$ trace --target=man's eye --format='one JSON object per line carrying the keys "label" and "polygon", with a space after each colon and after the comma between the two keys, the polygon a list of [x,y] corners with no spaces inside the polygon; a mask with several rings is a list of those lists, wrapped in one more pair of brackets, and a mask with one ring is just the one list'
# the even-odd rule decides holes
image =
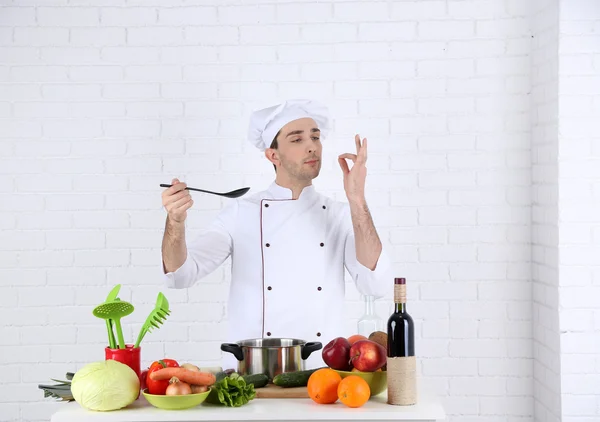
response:
{"label": "man's eye", "polygon": [[318,137],[312,137],[313,141],[314,139],[316,141],[321,139]]}
{"label": "man's eye", "polygon": [[301,141],[300,137],[299,139],[295,139],[291,141],[293,142],[297,142]]}

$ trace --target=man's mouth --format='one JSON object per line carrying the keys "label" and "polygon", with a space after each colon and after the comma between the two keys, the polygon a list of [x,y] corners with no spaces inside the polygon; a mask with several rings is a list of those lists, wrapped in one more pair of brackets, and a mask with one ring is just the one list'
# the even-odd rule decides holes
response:
{"label": "man's mouth", "polygon": [[313,159],[313,160],[306,161],[305,164],[315,164],[319,161],[317,159]]}

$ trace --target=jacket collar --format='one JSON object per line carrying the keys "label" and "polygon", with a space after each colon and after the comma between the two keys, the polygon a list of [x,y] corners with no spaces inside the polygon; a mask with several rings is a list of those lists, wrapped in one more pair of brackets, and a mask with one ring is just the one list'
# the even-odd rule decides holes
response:
{"label": "jacket collar", "polygon": [[[292,200],[292,190],[288,188],[279,185],[273,181],[267,190],[267,194],[270,199],[283,200]],[[317,192],[312,184],[303,189],[298,199],[299,200],[304,200],[314,196]]]}

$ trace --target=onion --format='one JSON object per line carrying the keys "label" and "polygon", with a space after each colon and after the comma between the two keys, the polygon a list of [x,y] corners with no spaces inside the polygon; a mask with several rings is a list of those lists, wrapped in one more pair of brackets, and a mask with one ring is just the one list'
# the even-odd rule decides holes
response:
{"label": "onion", "polygon": [[185,363],[180,366],[183,368],[187,368],[185,369],[191,370],[196,372],[200,372],[200,368],[195,365],[194,365],[190,363]]}
{"label": "onion", "polygon": [[204,393],[204,392],[208,391],[208,386],[204,385],[192,385],[191,388],[192,394]]}
{"label": "onion", "polygon": [[192,393],[190,385],[186,383],[182,382],[176,377],[172,377],[169,382],[169,385],[166,390],[165,395],[187,395]]}

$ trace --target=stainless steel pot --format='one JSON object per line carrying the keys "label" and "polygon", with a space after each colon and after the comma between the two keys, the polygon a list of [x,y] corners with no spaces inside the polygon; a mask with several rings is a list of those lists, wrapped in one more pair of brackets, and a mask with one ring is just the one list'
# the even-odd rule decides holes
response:
{"label": "stainless steel pot", "polygon": [[232,353],[238,361],[238,365],[237,372],[242,375],[246,375],[262,373],[266,374],[271,382],[276,375],[285,372],[291,372],[305,369],[305,361],[313,352],[321,349],[323,345],[319,342],[305,342],[304,340],[287,338],[265,338],[261,339],[251,339],[239,341],[235,343],[223,343],[220,350]]}

